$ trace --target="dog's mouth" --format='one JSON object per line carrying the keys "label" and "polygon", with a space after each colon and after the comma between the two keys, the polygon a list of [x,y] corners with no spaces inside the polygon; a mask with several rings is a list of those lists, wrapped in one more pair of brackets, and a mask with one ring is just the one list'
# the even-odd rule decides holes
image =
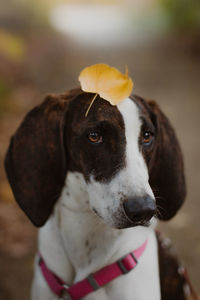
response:
{"label": "dog's mouth", "polygon": [[94,208],[92,209],[96,216],[97,216],[104,222],[102,223],[106,223],[110,226],[117,229],[124,229],[138,226],[149,227],[151,224],[154,217],[154,215],[153,215],[150,217],[146,217],[145,215],[137,217],[138,216],[134,216],[134,218],[130,219],[125,212],[124,209],[120,209],[119,211],[114,212],[111,219],[107,220],[105,220],[103,216]]}
{"label": "dog's mouth", "polygon": [[117,229],[124,229],[138,226],[149,227],[151,223],[151,220],[147,220],[143,219],[139,220],[135,219],[136,220],[131,220],[127,218],[124,218],[126,219],[122,221],[121,224],[118,224]]}
{"label": "dog's mouth", "polygon": [[135,227],[139,226],[148,227],[150,226],[154,217],[153,215],[153,217],[149,219],[145,219],[145,217],[141,218],[137,218],[131,219],[125,214],[124,213],[122,218],[122,215],[120,219],[118,218],[115,223],[115,228],[119,229],[123,229]]}

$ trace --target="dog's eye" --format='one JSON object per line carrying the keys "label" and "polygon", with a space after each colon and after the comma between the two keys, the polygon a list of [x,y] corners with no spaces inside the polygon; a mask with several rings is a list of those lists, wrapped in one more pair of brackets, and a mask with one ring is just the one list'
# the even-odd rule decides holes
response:
{"label": "dog's eye", "polygon": [[102,137],[99,133],[95,132],[91,132],[88,134],[88,138],[90,142],[97,144],[102,142]]}
{"label": "dog's eye", "polygon": [[144,131],[143,135],[142,142],[144,145],[150,145],[151,142],[153,138],[153,134],[149,131]]}

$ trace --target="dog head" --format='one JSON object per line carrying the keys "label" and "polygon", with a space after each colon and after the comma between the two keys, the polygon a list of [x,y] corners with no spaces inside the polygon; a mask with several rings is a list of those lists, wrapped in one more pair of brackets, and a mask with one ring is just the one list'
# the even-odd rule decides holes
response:
{"label": "dog head", "polygon": [[184,200],[185,194],[185,184],[181,151],[174,131],[167,118],[161,111],[155,102],[147,102],[138,96],[131,96],[116,106],[112,105],[99,97],[97,97],[86,118],[85,113],[92,99],[92,95],[76,89],[64,95],[56,96],[48,96],[42,104],[30,111],[12,138],[6,157],[5,164],[7,173],[15,198],[21,207],[36,226],[42,226],[51,214],[54,205],[60,195],[69,172],[77,172],[81,174],[86,184],[90,208],[106,223],[117,228],[124,228],[139,225],[147,226],[152,217],[156,214],[161,220],[167,220],[174,216]]}

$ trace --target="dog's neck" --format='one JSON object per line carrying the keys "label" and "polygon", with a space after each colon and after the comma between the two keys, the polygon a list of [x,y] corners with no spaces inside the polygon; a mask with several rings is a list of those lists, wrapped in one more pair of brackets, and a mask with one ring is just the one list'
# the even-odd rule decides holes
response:
{"label": "dog's neck", "polygon": [[44,227],[39,231],[39,243],[40,247],[39,251],[45,260],[49,268],[69,284],[81,280],[91,273],[96,271],[104,266],[116,261],[119,258],[140,246],[148,237],[154,226],[153,223],[149,228],[140,226],[132,228],[119,230],[106,225],[91,209],[89,205],[89,200],[87,192],[87,187],[82,175],[77,173],[69,173],[60,198],[51,217]]}

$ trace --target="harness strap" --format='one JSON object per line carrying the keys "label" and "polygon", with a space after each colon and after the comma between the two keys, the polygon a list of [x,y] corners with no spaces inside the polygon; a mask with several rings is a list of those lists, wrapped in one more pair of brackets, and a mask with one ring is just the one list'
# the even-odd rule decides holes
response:
{"label": "harness strap", "polygon": [[141,246],[132,252],[121,258],[114,263],[106,266],[94,273],[89,275],[88,277],[70,286],[69,286],[60,278],[56,275],[50,270],[48,268],[43,258],[39,255],[39,265],[43,275],[48,285],[54,294],[58,295],[62,299],[77,300],[82,298],[92,292],[100,288],[116,278],[120,276],[128,273],[135,268],[137,264],[139,259],[143,253],[147,245],[148,240],[146,240]]}

